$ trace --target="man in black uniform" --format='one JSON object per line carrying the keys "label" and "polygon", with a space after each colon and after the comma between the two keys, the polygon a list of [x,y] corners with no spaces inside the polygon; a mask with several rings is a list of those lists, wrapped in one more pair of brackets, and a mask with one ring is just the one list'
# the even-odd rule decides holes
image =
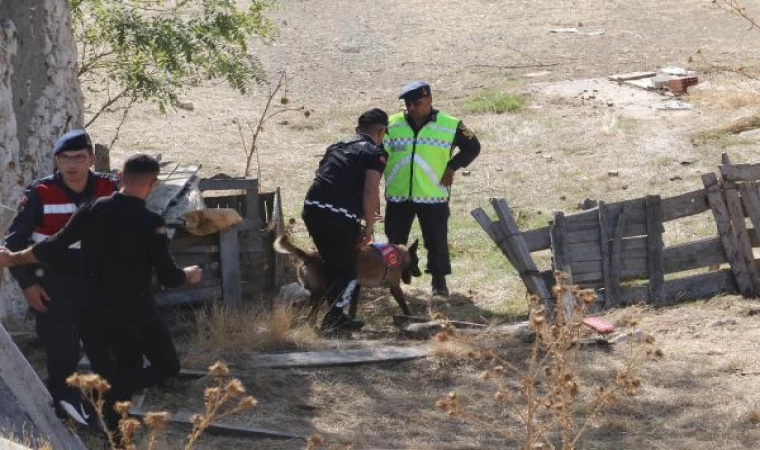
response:
{"label": "man in black uniform", "polygon": [[[432,275],[432,295],[449,296],[445,275],[452,273],[448,245],[448,228],[450,191],[455,172],[462,167],[467,167],[480,153],[480,144],[476,136],[457,118],[444,113],[432,107],[432,92],[429,84],[423,81],[417,81],[404,86],[398,98],[405,101],[406,111],[392,116],[389,120],[389,132],[384,142],[389,158],[385,171],[385,194],[386,200],[385,231],[390,243],[406,245],[414,218],[418,218],[427,254],[427,272]],[[458,147],[459,151],[453,155],[453,147]]]}
{"label": "man in black uniform", "polygon": [[302,218],[325,264],[328,290],[326,296],[331,306],[322,323],[322,329],[328,331],[340,328],[349,329],[361,329],[364,322],[350,318],[342,311],[358,295],[359,289],[356,283],[356,266],[359,247],[372,241],[374,225],[379,207],[379,183],[388,157],[381,145],[384,136],[387,131],[388,117],[384,111],[376,108],[363,113],[359,118],[355,136],[330,146],[320,162],[313,182],[306,195]]}
{"label": "man in black uniform", "polygon": [[[90,340],[82,332],[82,319],[87,306],[89,278],[78,242],[63,249],[59,258],[49,264],[26,265],[12,268],[11,273],[20,285],[26,300],[35,316],[36,330],[46,354],[48,380],[47,384],[56,409],[64,411],[81,424],[87,425],[89,404],[82,401],[80,393],[65,383],[66,378],[75,371],[81,355],[80,339],[84,342],[86,351]],[[65,134],[56,142],[53,151],[57,168],[53,175],[33,182],[20,198],[18,213],[10,227],[5,240],[8,248],[15,251],[24,249],[34,242],[38,242],[59,231],[82,204],[95,198],[109,196],[117,189],[116,180],[108,175],[90,172],[94,161],[93,148],[90,138],[84,130],[78,129]]]}
{"label": "man in black uniform", "polygon": [[[187,283],[198,283],[201,278],[201,270],[196,266],[178,269],[169,253],[165,223],[162,217],[146,209],[145,200],[157,182],[159,163],[148,155],[134,155],[125,161],[123,173],[119,173],[122,189],[111,197],[101,198],[80,208],[62,230],[25,250],[13,254],[0,246],[0,267],[42,262],[54,264],[62,260],[71,244],[80,241],[86,267],[92,278],[93,318],[87,322],[95,327],[88,332],[97,340],[88,351],[95,371],[105,377],[112,385],[110,401],[128,400],[136,390],[156,385],[179,372],[180,364],[172,339],[166,326],[158,314],[151,290],[152,270],[156,269],[159,282],[168,287],[175,287]],[[150,366],[143,368],[142,355],[150,362]],[[107,355],[112,352],[115,358],[113,362]]]}

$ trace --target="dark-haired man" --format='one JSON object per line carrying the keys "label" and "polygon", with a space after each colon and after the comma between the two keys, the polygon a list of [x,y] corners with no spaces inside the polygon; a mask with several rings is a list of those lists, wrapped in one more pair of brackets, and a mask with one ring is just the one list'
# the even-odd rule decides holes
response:
{"label": "dark-haired man", "polygon": [[[166,326],[158,314],[151,288],[152,272],[155,267],[159,282],[168,287],[200,282],[202,273],[197,266],[178,268],[169,254],[165,223],[162,217],[146,209],[145,201],[158,181],[159,163],[148,155],[139,154],[128,158],[120,175],[121,190],[112,196],[96,200],[80,208],[62,230],[21,252],[13,253],[0,247],[0,267],[41,262],[56,263],[72,243],[80,242],[86,266],[92,278],[94,306],[92,311],[94,319],[87,322],[93,325],[92,335],[101,339],[87,350],[95,370],[112,383],[111,400],[128,400],[136,390],[156,385],[180,372],[180,364],[172,339]],[[151,365],[142,368],[143,355]],[[111,351],[115,357],[115,363],[107,357]]]}
{"label": "dark-haired man", "polygon": [[375,108],[365,112],[359,117],[355,136],[334,144],[327,148],[316,172],[314,181],[307,193],[302,216],[308,230],[325,264],[328,290],[326,296],[331,306],[322,323],[322,329],[326,331],[337,329],[361,329],[365,323],[348,317],[342,310],[358,296],[359,288],[356,282],[356,267],[359,247],[371,242],[377,212],[379,208],[379,186],[387,156],[381,144],[387,131],[388,117],[384,111]]}
{"label": "dark-haired man", "polygon": [[[61,250],[60,257],[45,264],[32,264],[12,268],[11,273],[22,289],[25,298],[35,317],[36,331],[45,351],[48,377],[47,385],[55,406],[84,425],[87,414],[80,395],[75,389],[66,385],[65,379],[75,371],[81,355],[80,339],[89,344],[87,337],[82,335],[82,319],[87,306],[89,277],[78,240]],[[109,196],[117,189],[116,180],[109,175],[95,173],[90,170],[94,163],[93,144],[85,130],[77,129],[63,135],[54,145],[53,152],[57,170],[50,176],[32,182],[20,199],[18,213],[9,229],[5,241],[8,248],[15,251],[24,249],[33,242],[39,242],[59,231],[82,204],[95,198]]]}

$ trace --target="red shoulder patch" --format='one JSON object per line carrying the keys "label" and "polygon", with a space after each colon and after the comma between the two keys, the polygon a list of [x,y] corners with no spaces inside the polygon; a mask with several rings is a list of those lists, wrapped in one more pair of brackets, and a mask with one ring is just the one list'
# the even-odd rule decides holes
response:
{"label": "red shoulder patch", "polygon": [[380,161],[384,164],[386,163],[387,159],[385,155],[383,155],[379,157]]}

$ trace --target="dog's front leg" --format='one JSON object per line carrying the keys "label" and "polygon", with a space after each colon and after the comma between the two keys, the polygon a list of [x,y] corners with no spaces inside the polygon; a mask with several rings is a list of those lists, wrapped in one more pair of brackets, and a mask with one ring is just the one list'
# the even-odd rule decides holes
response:
{"label": "dog's front leg", "polygon": [[402,288],[398,285],[391,285],[390,289],[393,296],[403,311],[404,315],[411,316],[411,313],[405,300],[404,294]]}

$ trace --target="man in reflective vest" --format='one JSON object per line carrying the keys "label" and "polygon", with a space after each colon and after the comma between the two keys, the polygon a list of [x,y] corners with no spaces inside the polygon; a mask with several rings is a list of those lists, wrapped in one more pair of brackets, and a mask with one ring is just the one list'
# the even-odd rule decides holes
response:
{"label": "man in reflective vest", "polygon": [[[384,145],[389,157],[384,173],[386,206],[385,231],[390,243],[406,245],[414,218],[418,218],[427,254],[427,272],[432,275],[432,295],[449,296],[445,275],[452,273],[447,240],[450,190],[456,170],[469,165],[480,153],[480,144],[475,135],[458,119],[433,108],[431,89],[428,83],[420,80],[404,86],[399,96],[405,103],[407,110],[389,117],[389,132],[384,141]],[[453,147],[458,147],[459,151],[453,155]]]}
{"label": "man in reflective vest", "polygon": [[[86,426],[95,413],[88,413],[88,402],[82,402],[78,391],[66,385],[65,379],[75,371],[81,355],[82,319],[87,302],[89,285],[89,274],[85,268],[83,256],[78,242],[70,246],[65,256],[55,264],[18,266],[9,270],[22,289],[26,300],[35,316],[37,333],[46,353],[49,390],[57,410],[65,412],[78,422]],[[18,251],[27,248],[31,243],[40,242],[62,229],[72,215],[83,203],[96,198],[110,196],[117,190],[116,180],[109,175],[95,173],[90,170],[94,163],[93,147],[89,136],[83,129],[68,132],[56,142],[53,151],[57,169],[53,175],[34,181],[20,198],[18,213],[8,231],[5,241],[9,250]]]}

